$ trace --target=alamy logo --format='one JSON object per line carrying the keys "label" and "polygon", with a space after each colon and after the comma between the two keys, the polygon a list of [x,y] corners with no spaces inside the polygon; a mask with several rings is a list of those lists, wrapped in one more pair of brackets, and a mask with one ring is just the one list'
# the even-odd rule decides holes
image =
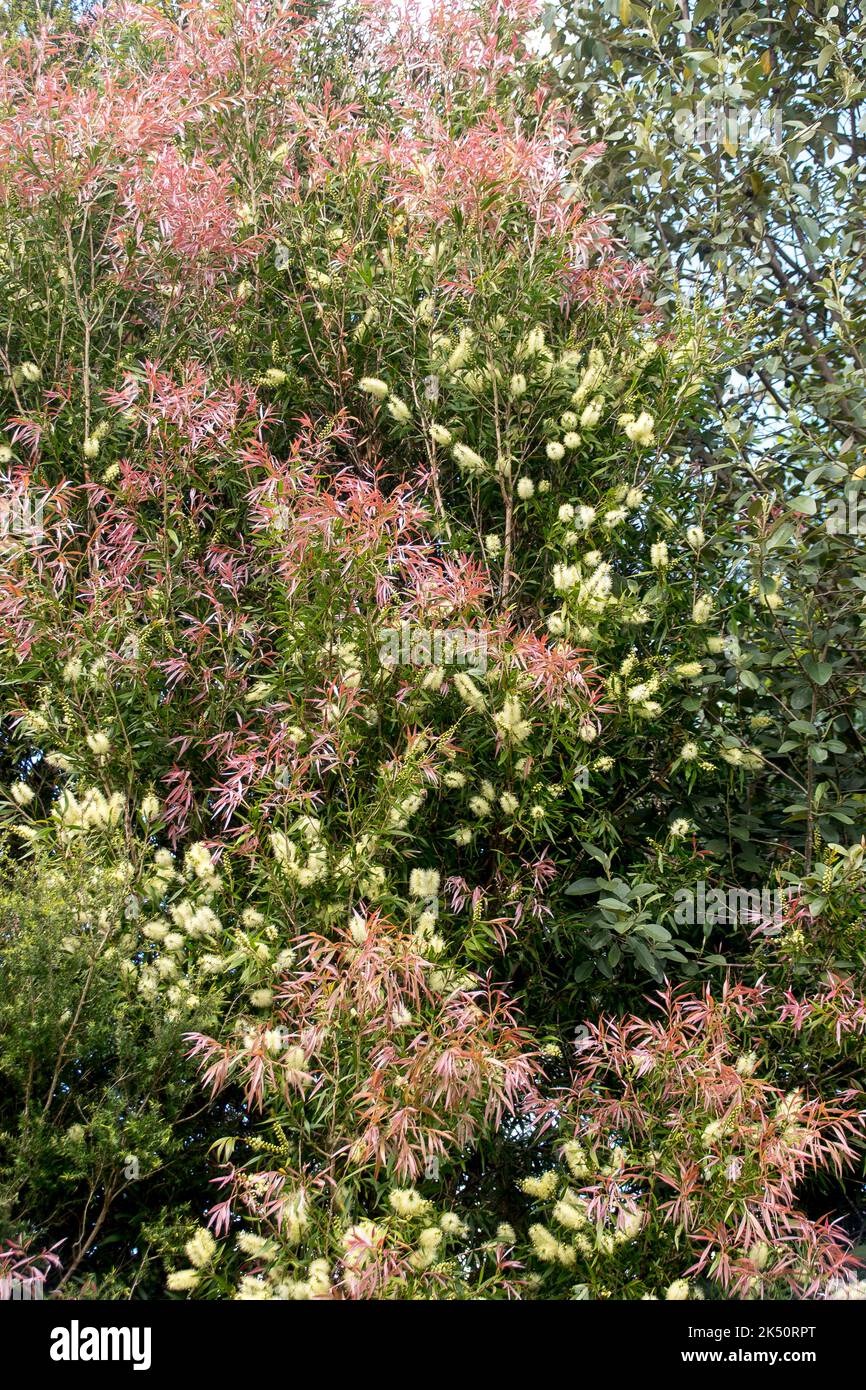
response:
{"label": "alamy logo", "polygon": [[410,665],[423,667],[461,665],[483,675],[487,669],[487,641],[485,633],[461,629],[438,629],[430,630],[405,622],[398,628],[382,629],[379,659],[385,666]]}
{"label": "alamy logo", "polygon": [[756,923],[770,923],[780,927],[784,920],[786,904],[789,897],[783,890],[764,888],[749,889],[739,888],[722,889],[712,888],[708,890],[705,882],[701,879],[694,888],[681,888],[675,892],[674,920],[678,925]]}
{"label": "alamy logo", "polygon": [[[9,490],[4,493],[0,492],[0,536],[26,536],[38,539],[44,534],[44,498],[40,495],[33,496],[27,491]],[[7,479],[4,486],[9,489],[10,485]]]}
{"label": "alamy logo", "polygon": [[151,1328],[80,1327],[79,1321],[73,1319],[69,1327],[55,1327],[51,1333],[50,1359],[59,1362],[74,1362],[121,1361],[132,1362],[134,1370],[148,1370],[151,1365]]}
{"label": "alamy logo", "polygon": [[866,535],[866,495],[851,490],[846,493],[844,498],[839,498],[829,511],[825,523],[826,530],[830,534]]}
{"label": "alamy logo", "polygon": [[40,1276],[23,1277],[19,1276],[2,1276],[0,1280],[0,1301],[42,1301],[44,1294],[44,1279]]}
{"label": "alamy logo", "polygon": [[675,141],[684,146],[720,147],[734,154],[740,145],[768,145],[777,149],[783,144],[783,130],[781,114],[776,108],[766,111],[743,106],[715,105],[699,101],[694,108],[681,109],[674,114]]}

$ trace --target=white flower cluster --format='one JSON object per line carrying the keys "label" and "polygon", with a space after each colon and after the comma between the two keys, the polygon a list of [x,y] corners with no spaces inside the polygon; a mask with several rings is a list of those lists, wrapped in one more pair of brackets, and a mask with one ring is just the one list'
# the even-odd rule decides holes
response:
{"label": "white flower cluster", "polygon": [[126,802],[121,792],[112,793],[108,798],[99,788],[92,787],[85,790],[80,801],[68,787],[62,791],[53,810],[53,815],[66,831],[108,830],[119,825],[124,815]]}
{"label": "white flower cluster", "polygon": [[277,863],[285,877],[303,888],[309,887],[324,879],[328,871],[328,853],[321,836],[321,826],[317,817],[301,816],[293,827],[296,839],[281,831],[270,832],[269,842]]}
{"label": "white flower cluster", "polygon": [[522,710],[519,698],[515,695],[510,695],[505,698],[502,709],[493,715],[493,720],[502,738],[509,742],[516,743],[524,742],[529,736],[531,732],[531,723],[523,718]]}

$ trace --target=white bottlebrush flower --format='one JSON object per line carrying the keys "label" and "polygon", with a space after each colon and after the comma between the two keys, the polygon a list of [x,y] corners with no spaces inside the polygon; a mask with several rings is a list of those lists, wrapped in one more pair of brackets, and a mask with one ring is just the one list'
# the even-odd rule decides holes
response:
{"label": "white bottlebrush flower", "polygon": [[651,677],[649,680],[635,684],[626,691],[626,698],[631,703],[640,703],[644,702],[657,691],[659,685],[659,681],[657,677]]}
{"label": "white bottlebrush flower", "polygon": [[558,592],[567,592],[577,587],[580,582],[580,570],[578,566],[572,566],[558,563],[553,566],[553,581],[554,589]]}
{"label": "white bottlebrush flower", "polygon": [[587,597],[594,602],[603,603],[610,594],[612,586],[612,577],[610,565],[605,562],[599,562],[593,569],[592,573],[587,580],[585,588]]}
{"label": "white bottlebrush flower", "polygon": [[637,713],[641,718],[648,719],[654,718],[661,713],[662,707],[660,703],[653,700],[649,700],[640,705],[637,710]]}
{"label": "white bottlebrush flower", "polygon": [[647,412],[641,412],[637,418],[627,415],[620,418],[621,427],[630,441],[644,447],[650,447],[654,441],[654,418]]}
{"label": "white bottlebrush flower", "polygon": [[238,1233],[237,1242],[239,1249],[245,1254],[254,1258],[260,1258],[276,1251],[274,1243],[264,1237],[252,1232],[243,1231]]}
{"label": "white bottlebrush flower", "polygon": [[688,1280],[684,1279],[674,1280],[665,1291],[665,1299],[669,1301],[685,1301],[689,1299],[690,1295],[690,1286]]}
{"label": "white bottlebrush flower", "polygon": [[534,496],[535,488],[533,481],[527,477],[521,477],[517,483],[516,489],[519,498],[524,501],[529,500]]}
{"label": "white bottlebrush flower", "polygon": [[142,928],[142,934],[149,940],[160,942],[169,934],[169,929],[166,923],[162,921],[154,921],[145,924]]}
{"label": "white bottlebrush flower", "polygon": [[663,569],[668,567],[669,561],[669,555],[667,543],[662,540],[652,544],[650,554],[652,568]]}
{"label": "white bottlebrush flower", "polygon": [[101,442],[99,438],[95,436],[86,436],[83,443],[83,452],[86,459],[95,459],[99,455],[101,447]]}
{"label": "white bottlebrush flower", "polygon": [[274,1287],[266,1280],[250,1275],[244,1275],[240,1280],[234,1297],[236,1301],[271,1301],[274,1296]]}
{"label": "white bottlebrush flower", "polygon": [[687,818],[676,818],[671,824],[670,829],[670,835],[674,838],[683,838],[691,831],[691,824]]}
{"label": "white bottlebrush flower", "polygon": [[454,686],[463,701],[471,708],[479,712],[484,709],[485,705],[484,697],[472,679],[465,672],[457,672],[454,677]]}
{"label": "white bottlebrush flower", "polygon": [[452,454],[459,467],[469,473],[479,473],[485,471],[485,464],[481,456],[464,443],[458,443],[453,446]]}
{"label": "white bottlebrush flower", "polygon": [[572,396],[572,402],[579,407],[585,400],[587,396],[598,387],[604,374],[606,366],[604,356],[600,349],[592,348],[588,355],[588,364],[583,373],[576,389]]}
{"label": "white bottlebrush flower", "polygon": [[562,503],[558,510],[558,520],[564,524],[569,524],[574,520],[575,512],[573,505],[570,503]]}
{"label": "white bottlebrush flower", "polygon": [[558,462],[564,457],[565,449],[564,445],[558,441],[551,441],[546,446],[546,455],[549,460],[553,462]]}
{"label": "white bottlebrush flower", "polygon": [[364,944],[368,937],[368,932],[365,920],[359,913],[354,912],[349,922],[349,930],[352,940],[355,945],[360,946]]}
{"label": "white bottlebrush flower", "polygon": [[603,407],[603,398],[597,395],[590,403],[586,405],[581,414],[580,419],[580,424],[581,428],[588,429],[594,428],[599,422]]}
{"label": "white bottlebrush flower", "polygon": [[191,1264],[197,1269],[204,1269],[212,1260],[217,1248],[216,1242],[210,1231],[205,1228],[200,1228],[185,1246],[185,1252]]}
{"label": "white bottlebrush flower", "polygon": [[447,1235],[463,1238],[468,1234],[468,1226],[454,1213],[445,1213],[441,1216],[439,1224],[442,1231]]}
{"label": "white bottlebrush flower", "polygon": [[167,1280],[167,1289],[171,1292],[185,1292],[194,1289],[199,1282],[200,1274],[194,1269],[183,1269],[169,1273]]}
{"label": "white bottlebrush flower", "polygon": [[596,511],[593,507],[586,505],[580,505],[577,509],[576,516],[581,526],[585,529],[589,528],[596,519]]}
{"label": "white bottlebrush flower", "polygon": [[692,612],[692,619],[694,623],[700,625],[706,623],[710,618],[713,608],[713,599],[708,595],[699,595],[694,602]]}
{"label": "white bottlebrush flower", "polygon": [[502,552],[503,545],[501,537],[496,534],[492,533],[485,536],[483,544],[486,554],[491,558],[497,558]]}
{"label": "white bottlebrush flower", "polygon": [[738,767],[743,765],[743,754],[741,749],[737,747],[723,748],[719,750],[720,755],[725,762],[734,767]]}
{"label": "white bottlebrush flower", "polygon": [[214,866],[212,857],[206,845],[202,841],[197,841],[187,850],[184,860],[186,872],[205,882],[212,878],[214,873]]}
{"label": "white bottlebrush flower", "polygon": [[447,357],[446,366],[447,371],[453,374],[458,372],[464,367],[468,360],[471,352],[471,338],[465,330],[461,334],[458,343],[453,348]]}
{"label": "white bottlebrush flower", "polygon": [[432,424],[430,428],[430,433],[433,440],[436,444],[445,447],[449,447],[452,442],[452,434],[448,429],[439,424]]}
{"label": "white bottlebrush flower", "polygon": [[517,399],[524,395],[527,389],[527,381],[525,376],[521,373],[515,373],[511,378],[509,388],[510,395],[513,399]]}
{"label": "white bottlebrush flower", "polygon": [[25,807],[33,801],[35,794],[31,788],[23,781],[19,781],[12,784],[10,788],[10,793],[12,798],[19,807]]}
{"label": "white bottlebrush flower", "polygon": [[548,1200],[553,1197],[557,1190],[559,1183],[559,1174],[554,1167],[539,1175],[532,1175],[525,1178],[520,1182],[519,1186],[525,1194],[542,1200]]}
{"label": "white bottlebrush flower", "polygon": [[573,1264],[576,1257],[574,1248],[561,1243],[540,1223],[536,1223],[529,1228],[528,1234],[536,1255],[543,1261],[549,1263],[557,1262],[567,1266]]}
{"label": "white bottlebrush flower", "polygon": [[577,448],[581,442],[581,436],[576,432],[572,430],[565,433],[562,441],[563,445],[566,450],[572,450]]}
{"label": "white bottlebrush flower", "polygon": [[545,335],[542,326],[536,325],[523,339],[518,350],[521,357],[532,357],[541,354],[545,351]]}
{"label": "white bottlebrush flower", "polygon": [[430,1211],[431,1203],[413,1188],[394,1188],[389,1194],[389,1205],[396,1214],[406,1219],[416,1218],[425,1216]]}
{"label": "white bottlebrush flower", "polygon": [[499,799],[500,805],[503,811],[508,815],[512,815],[517,811],[519,804],[518,800],[511,792],[504,792]]}
{"label": "white bottlebrush flower", "polygon": [[409,890],[411,898],[418,899],[435,898],[439,892],[441,877],[439,871],[434,868],[413,868],[410,874]]}
{"label": "white bottlebrush flower", "polygon": [[360,390],[370,395],[379,400],[385,400],[389,393],[389,388],[387,384],[380,379],[372,377],[362,377],[358,384]]}
{"label": "white bottlebrush flower", "polygon": [[685,536],[688,545],[695,550],[699,550],[705,543],[705,535],[703,529],[698,525],[691,525],[686,529]]}
{"label": "white bottlebrush flower", "polygon": [[388,399],[387,409],[392,418],[397,422],[403,424],[408,423],[411,419],[411,412],[407,404],[398,397],[392,396]]}
{"label": "white bottlebrush flower", "polygon": [[699,755],[699,749],[697,744],[692,741],[688,741],[682,745],[679,755],[680,759],[685,762],[695,761]]}
{"label": "white bottlebrush flower", "polygon": [[516,695],[508,695],[505,699],[502,709],[493,716],[494,722],[502,737],[513,742],[524,742],[531,732],[531,724],[523,718],[520,702]]}
{"label": "white bottlebrush flower", "polygon": [[108,735],[102,731],[96,731],[87,735],[86,740],[88,746],[93,754],[100,757],[107,756],[110,751],[111,745]]}

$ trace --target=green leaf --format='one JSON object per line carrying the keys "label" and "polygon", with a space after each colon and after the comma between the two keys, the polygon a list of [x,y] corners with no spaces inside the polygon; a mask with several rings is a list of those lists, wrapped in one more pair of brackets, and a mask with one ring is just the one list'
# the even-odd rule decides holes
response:
{"label": "green leaf", "polygon": [[641,939],[635,937],[631,939],[630,943],[632,951],[636,960],[645,970],[656,978],[660,978],[661,972],[657,960]]}
{"label": "green leaf", "polygon": [[837,51],[836,46],[832,44],[827,44],[821,49],[816,62],[816,72],[819,77],[823,76],[829,64],[836,55]]}
{"label": "green leaf", "polygon": [[802,660],[802,666],[810,677],[817,685],[822,686],[826,684],[831,678],[833,674],[833,666],[826,662],[816,661],[809,657],[804,657]]}
{"label": "green leaf", "polygon": [[598,880],[591,878],[582,878],[572,882],[564,889],[564,893],[568,895],[580,895],[592,893],[598,891],[599,884]]}
{"label": "green leaf", "polygon": [[817,504],[815,498],[806,494],[802,494],[791,502],[791,509],[801,514],[811,516],[815,515],[817,508]]}

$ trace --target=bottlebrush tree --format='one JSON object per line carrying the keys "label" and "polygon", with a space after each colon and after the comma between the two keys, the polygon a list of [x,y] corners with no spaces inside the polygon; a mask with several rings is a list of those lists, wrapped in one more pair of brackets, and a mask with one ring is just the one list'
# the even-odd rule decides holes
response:
{"label": "bottlebrush tree", "polygon": [[[599,150],[585,142],[531,46],[537,6],[529,0],[311,10],[275,4],[117,5],[6,38],[0,75],[0,361],[8,514],[0,589],[8,855],[3,907],[7,1036],[3,1198],[9,1252],[61,1265],[61,1287],[126,1292],[169,1267],[168,1290],[221,1298],[545,1296],[531,1248],[503,1217],[522,1201],[505,1154],[550,1131],[551,1087],[591,1085],[596,1072],[564,1045],[587,1013],[666,975],[712,973],[726,963],[706,931],[674,925],[673,888],[704,873],[701,843],[719,800],[764,762],[734,700],[703,707],[689,683],[712,673],[725,645],[717,615],[738,596],[737,536],[677,447],[678,429],[700,421],[703,393],[732,331],[693,307],[665,324],[647,312],[641,267],[621,254],[610,219],[588,212],[580,192]],[[815,1226],[816,1280],[837,1273],[841,1257]],[[817,1167],[853,1156],[843,1132],[813,1149]],[[194,1155],[197,1188],[164,1185]],[[700,1269],[724,1291],[732,1283],[705,1260]],[[482,1203],[476,1176],[501,1174]]]}

